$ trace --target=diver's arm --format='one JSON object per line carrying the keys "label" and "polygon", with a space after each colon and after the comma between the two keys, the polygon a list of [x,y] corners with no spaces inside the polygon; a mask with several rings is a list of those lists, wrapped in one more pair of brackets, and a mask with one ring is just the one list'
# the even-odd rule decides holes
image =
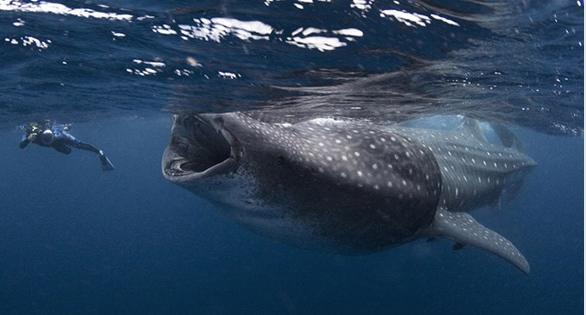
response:
{"label": "diver's arm", "polygon": [[31,142],[29,140],[26,136],[20,141],[19,146],[22,150],[23,149]]}
{"label": "diver's arm", "polygon": [[28,124],[19,126],[19,129],[23,131],[23,133],[19,146],[22,150],[23,149],[30,143],[35,141],[37,137],[40,130],[37,124],[35,123],[30,123]]}
{"label": "diver's arm", "polygon": [[19,144],[20,149],[24,149],[30,142],[34,141],[34,139],[36,136],[36,134],[32,133],[28,134],[25,134],[23,135]]}

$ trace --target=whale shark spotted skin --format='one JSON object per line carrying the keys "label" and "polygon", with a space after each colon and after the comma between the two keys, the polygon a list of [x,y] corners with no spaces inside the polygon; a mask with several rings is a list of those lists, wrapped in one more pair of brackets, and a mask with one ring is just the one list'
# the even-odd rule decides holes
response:
{"label": "whale shark spotted skin", "polygon": [[504,189],[517,182],[536,163],[520,151],[510,132],[500,127],[501,144],[487,141],[477,122],[464,118],[461,126],[452,130],[417,128],[401,125],[382,126],[360,121],[318,118],[293,124],[283,124],[262,122],[245,113],[234,112],[221,114],[175,115],[171,140],[162,158],[162,170],[165,178],[201,196],[219,204],[228,215],[256,231],[304,247],[315,247],[347,254],[371,252],[406,243],[420,238],[443,237],[454,240],[459,248],[466,244],[487,250],[503,258],[525,272],[529,273],[529,264],[517,248],[508,240],[477,222],[469,213],[473,209],[497,203]]}

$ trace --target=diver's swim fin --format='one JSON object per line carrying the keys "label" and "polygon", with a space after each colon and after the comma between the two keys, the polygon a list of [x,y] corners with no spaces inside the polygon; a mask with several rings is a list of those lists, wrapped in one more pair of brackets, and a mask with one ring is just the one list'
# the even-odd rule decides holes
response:
{"label": "diver's swim fin", "polygon": [[100,151],[99,157],[103,171],[109,171],[114,170],[114,167],[112,163],[109,159],[103,152],[104,151]]}
{"label": "diver's swim fin", "polygon": [[436,212],[435,218],[431,228],[431,233],[437,235],[446,237],[451,239],[462,245],[470,245],[478,247],[488,251],[506,260],[514,265],[522,271],[528,274],[530,270],[529,264],[522,254],[511,242],[495,232],[483,226],[467,213],[463,212],[451,212],[439,208]]}

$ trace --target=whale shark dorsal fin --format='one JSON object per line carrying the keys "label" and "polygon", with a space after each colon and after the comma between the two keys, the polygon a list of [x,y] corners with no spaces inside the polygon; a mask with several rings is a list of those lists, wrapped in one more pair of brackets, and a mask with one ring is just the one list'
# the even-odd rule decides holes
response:
{"label": "whale shark dorsal fin", "polygon": [[482,143],[488,143],[488,141],[484,133],[481,129],[478,120],[466,117],[464,117],[462,123],[462,128],[466,130],[468,132],[477,140]]}
{"label": "whale shark dorsal fin", "polygon": [[528,274],[530,270],[529,264],[520,251],[508,240],[497,233],[487,228],[476,221],[472,216],[467,213],[461,212],[450,212],[443,209],[438,209],[432,226],[432,232],[437,235],[449,238],[463,245],[469,245],[481,248],[490,252],[506,260],[514,265],[522,271]]}

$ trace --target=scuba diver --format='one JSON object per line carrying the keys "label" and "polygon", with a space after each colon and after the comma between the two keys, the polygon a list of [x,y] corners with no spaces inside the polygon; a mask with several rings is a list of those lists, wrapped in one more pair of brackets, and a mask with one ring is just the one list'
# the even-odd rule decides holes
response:
{"label": "scuba diver", "polygon": [[114,166],[102,150],[99,149],[90,144],[82,142],[67,132],[71,129],[71,124],[58,124],[50,120],[47,120],[42,122],[34,122],[21,126],[21,130],[23,130],[24,134],[20,143],[19,146],[23,150],[30,142],[46,147],[51,147],[63,154],[70,154],[72,151],[71,147],[92,152],[97,154],[101,163],[102,170],[105,171],[113,170]]}

